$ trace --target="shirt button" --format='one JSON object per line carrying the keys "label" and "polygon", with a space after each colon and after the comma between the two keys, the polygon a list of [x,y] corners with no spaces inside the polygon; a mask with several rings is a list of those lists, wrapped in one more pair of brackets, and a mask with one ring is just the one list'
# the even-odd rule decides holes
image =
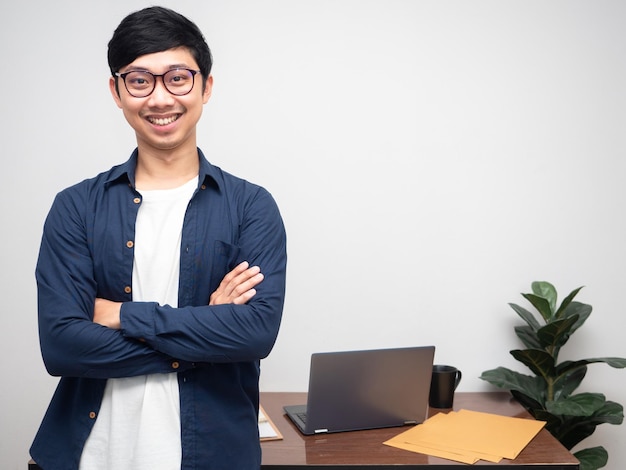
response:
{"label": "shirt button", "polygon": [[205,190],[206,189],[206,185],[204,184],[202,184],[201,187],[202,190]]}
{"label": "shirt button", "polygon": [[136,196],[133,200],[133,201],[135,204],[139,204],[141,202],[141,198],[137,197]]}
{"label": "shirt button", "polygon": [[126,246],[129,248],[132,248],[134,246],[134,242],[131,240],[130,240],[126,242]]}
{"label": "shirt button", "polygon": [[94,419],[96,418],[96,413],[92,411],[92,412],[89,413],[89,418]]}
{"label": "shirt button", "polygon": [[175,361],[173,363],[172,361],[171,367],[174,369],[178,369],[180,365],[179,362]]}
{"label": "shirt button", "polygon": [[128,294],[131,293],[132,290],[130,286],[127,286],[124,288],[124,292]]}

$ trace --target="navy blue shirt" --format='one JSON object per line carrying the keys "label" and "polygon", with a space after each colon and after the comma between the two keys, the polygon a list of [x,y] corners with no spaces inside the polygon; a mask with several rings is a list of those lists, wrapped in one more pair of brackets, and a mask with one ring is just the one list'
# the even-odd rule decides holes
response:
{"label": "navy blue shirt", "polygon": [[[39,334],[43,359],[49,373],[61,378],[30,451],[32,458],[45,470],[77,469],[83,447],[96,419],[107,379],[177,371],[180,393],[182,454],[182,469],[259,469],[261,457],[258,433],[259,361],[270,353],[278,333],[284,301],[286,269],[286,236],[279,210],[271,195],[261,187],[235,177],[210,164],[199,149],[199,185],[186,210],[182,231],[178,309],[151,302],[132,302],[132,279],[135,219],[142,200],[134,185],[137,149],[126,163],[58,193],[45,222],[36,273],[38,293]],[[225,275],[243,260],[260,267],[265,278],[248,304],[208,306],[210,296]],[[120,331],[92,323],[94,303],[96,297],[122,302]]]}

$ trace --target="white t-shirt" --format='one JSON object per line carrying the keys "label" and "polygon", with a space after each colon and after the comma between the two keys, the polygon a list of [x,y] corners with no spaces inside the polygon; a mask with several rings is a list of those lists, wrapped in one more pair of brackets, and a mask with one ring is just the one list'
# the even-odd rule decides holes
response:
{"label": "white t-shirt", "polygon": [[[79,470],[172,470],[180,468],[182,455],[180,431],[180,412],[179,391],[176,372],[108,380],[99,414],[83,450]],[[181,243],[183,219],[189,202],[197,186],[197,177],[180,187],[169,190],[140,191],[143,200],[138,212],[135,229],[135,249],[133,269],[133,301],[152,301],[177,307]]]}

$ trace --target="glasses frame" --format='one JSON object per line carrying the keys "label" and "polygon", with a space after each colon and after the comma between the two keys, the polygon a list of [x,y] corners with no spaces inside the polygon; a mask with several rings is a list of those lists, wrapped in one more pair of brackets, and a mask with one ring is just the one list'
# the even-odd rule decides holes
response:
{"label": "glasses frame", "polygon": [[[136,98],[145,98],[151,95],[155,91],[157,80],[160,76],[164,87],[169,93],[175,96],[184,96],[190,93],[193,89],[195,85],[195,75],[202,72],[201,71],[187,68],[176,68],[167,71],[163,74],[155,74],[146,70],[132,70],[124,73],[116,72],[112,75],[116,77],[121,78],[129,95]],[[139,96],[130,91],[126,82],[126,77],[130,74],[136,72],[145,73],[152,76],[154,80],[152,88],[149,93]],[[183,70],[191,73],[192,85],[189,90],[184,93],[175,93],[170,90],[165,82],[164,77],[169,73]]]}

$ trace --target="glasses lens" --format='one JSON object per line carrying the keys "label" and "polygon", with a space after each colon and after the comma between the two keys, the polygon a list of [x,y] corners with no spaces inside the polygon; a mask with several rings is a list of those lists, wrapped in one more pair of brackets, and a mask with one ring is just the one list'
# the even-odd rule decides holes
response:
{"label": "glasses lens", "polygon": [[125,75],[125,84],[130,94],[136,97],[143,97],[149,95],[153,91],[155,82],[154,76],[147,72],[137,71],[133,71]]}
{"label": "glasses lens", "polygon": [[185,69],[174,69],[176,70],[171,70],[164,74],[163,79],[165,86],[169,92],[175,95],[184,95],[190,92],[194,84],[194,74],[192,71]]}

